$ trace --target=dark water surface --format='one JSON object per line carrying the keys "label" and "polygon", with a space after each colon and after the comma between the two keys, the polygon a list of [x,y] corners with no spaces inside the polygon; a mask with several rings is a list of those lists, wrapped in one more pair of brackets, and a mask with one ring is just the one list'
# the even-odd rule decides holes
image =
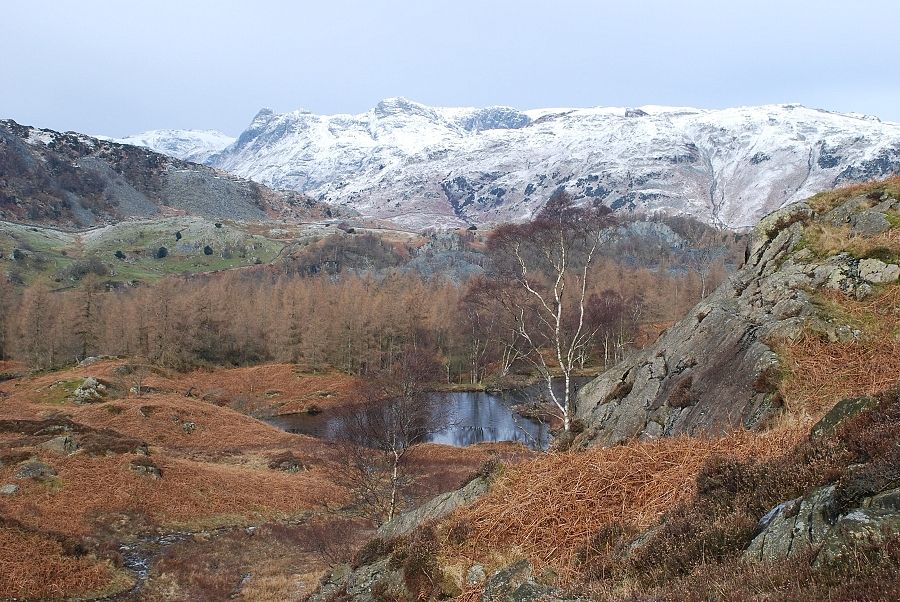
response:
{"label": "dark water surface", "polygon": [[[522,390],[498,393],[476,392],[434,392],[429,394],[447,418],[447,427],[428,436],[427,441],[461,447],[484,442],[512,441],[521,443],[535,449],[545,449],[550,445],[551,437],[549,426],[534,419],[522,417],[510,407],[516,404],[536,402],[546,398],[546,388],[541,385],[533,385]],[[317,415],[297,414],[278,416],[266,419],[268,423],[288,432],[304,434],[334,441],[344,429],[344,417],[339,414],[324,412]],[[575,389],[591,379],[588,378],[574,379]],[[561,381],[554,389],[559,394],[563,388]]]}

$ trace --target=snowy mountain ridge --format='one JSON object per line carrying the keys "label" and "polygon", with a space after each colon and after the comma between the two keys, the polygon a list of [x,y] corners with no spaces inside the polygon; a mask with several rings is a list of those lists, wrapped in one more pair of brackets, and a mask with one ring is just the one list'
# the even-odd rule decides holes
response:
{"label": "snowy mountain ridge", "polygon": [[747,228],[772,209],[846,182],[870,179],[900,170],[900,125],[868,116],[832,112],[791,104],[713,110],[662,106],[533,109],[523,111],[508,107],[464,108],[431,107],[402,98],[388,98],[363,114],[318,115],[302,109],[282,114],[263,108],[236,141],[207,159],[208,164],[273,187],[298,190],[331,203],[348,205],[366,215],[382,217],[408,227],[455,226],[467,223],[493,223],[529,219],[560,186],[584,202],[600,201],[618,210],[684,212],[713,223],[734,228]]}
{"label": "snowy mountain ridge", "polygon": [[164,129],[162,130],[152,130],[132,135],[122,138],[108,138],[114,142],[144,147],[179,159],[198,163],[202,163],[208,159],[210,155],[220,151],[234,142],[235,138],[215,130],[180,130]]}

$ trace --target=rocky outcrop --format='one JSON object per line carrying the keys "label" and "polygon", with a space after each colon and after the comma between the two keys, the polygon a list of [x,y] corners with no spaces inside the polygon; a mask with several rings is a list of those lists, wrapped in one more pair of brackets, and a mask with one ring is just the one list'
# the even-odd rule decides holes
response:
{"label": "rocky outcrop", "polygon": [[814,565],[821,565],[838,560],[847,555],[859,544],[872,544],[881,542],[900,533],[900,488],[891,489],[870,497],[863,498],[857,507],[833,517],[833,509],[836,504],[834,485],[816,489],[803,497],[780,504],[771,510],[761,521],[761,531],[753,540],[744,555],[748,559],[760,561],[774,561],[804,553],[815,553]]}
{"label": "rocky outcrop", "polygon": [[404,570],[397,563],[391,562],[393,544],[387,543],[401,540],[423,525],[441,519],[457,509],[473,502],[489,489],[489,477],[478,476],[460,489],[439,495],[411,511],[399,515],[379,528],[373,541],[382,544],[383,549],[355,567],[339,566],[323,579],[318,588],[307,600],[314,602],[333,600],[339,596],[357,602],[372,602],[379,599],[413,599],[413,594],[408,591],[404,576]]}
{"label": "rocky outcrop", "polygon": [[74,399],[77,404],[96,403],[104,401],[106,394],[106,386],[93,377],[86,377],[82,383],[74,392]]}
{"label": "rocky outcrop", "polygon": [[74,453],[78,448],[77,440],[70,435],[59,435],[41,444],[41,447],[59,455],[68,455]]}
{"label": "rocky outcrop", "polygon": [[718,433],[740,427],[759,428],[780,411],[781,401],[776,389],[779,361],[770,344],[776,339],[797,337],[805,326],[815,329],[832,341],[852,339],[859,334],[850,327],[819,318],[809,296],[819,289],[835,289],[857,298],[867,297],[877,285],[896,283],[900,266],[877,259],[858,259],[845,252],[820,259],[802,245],[805,226],[816,221],[855,228],[876,221],[870,216],[861,221],[862,214],[877,213],[887,222],[887,213],[900,210],[900,200],[887,196],[875,202],[870,196],[854,197],[819,216],[806,201],[790,205],[765,217],[753,231],[744,267],[659,338],[658,342],[602,374],[578,392],[577,415],[587,429],[576,438],[575,446],[611,445],[637,437],[644,439],[681,434]]}
{"label": "rocky outcrop", "polygon": [[415,509],[397,516],[383,525],[378,529],[377,536],[383,539],[387,540],[406,535],[422,524],[442,518],[458,508],[472,503],[488,490],[489,482],[482,476],[474,479],[462,488],[439,495]]}
{"label": "rocky outcrop", "polygon": [[533,574],[533,566],[526,560],[522,560],[502,568],[491,575],[485,580],[480,602],[581,602],[581,599],[566,597],[561,589],[542,584]]}

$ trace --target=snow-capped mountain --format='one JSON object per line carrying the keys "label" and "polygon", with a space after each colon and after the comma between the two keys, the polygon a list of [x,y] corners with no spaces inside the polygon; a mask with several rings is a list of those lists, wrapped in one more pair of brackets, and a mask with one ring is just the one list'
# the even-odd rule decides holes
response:
{"label": "snow-capped mountain", "polygon": [[264,108],[234,143],[207,159],[209,164],[274,187],[304,191],[322,200],[350,205],[364,214],[382,217],[412,227],[510,221],[530,218],[559,186],[585,202],[597,199],[618,210],[685,212],[717,224],[738,228],[749,226],[773,208],[845,182],[873,178],[900,170],[900,125],[861,115],[836,113],[793,105],[774,105],[717,110],[665,107],[519,110],[505,107],[473,108],[436,108],[393,97],[364,114],[323,116],[300,110],[281,115]]}
{"label": "snow-capped mountain", "polygon": [[235,138],[214,130],[153,130],[140,133],[121,138],[110,138],[115,142],[148,148],[154,151],[187,161],[202,163],[211,155],[225,148],[234,142]]}

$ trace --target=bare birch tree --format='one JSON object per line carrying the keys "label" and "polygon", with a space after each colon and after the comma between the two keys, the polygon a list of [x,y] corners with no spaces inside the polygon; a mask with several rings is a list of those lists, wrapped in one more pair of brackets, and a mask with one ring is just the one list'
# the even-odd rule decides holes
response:
{"label": "bare birch tree", "polygon": [[396,358],[391,368],[371,377],[361,388],[361,406],[348,409],[343,418],[343,426],[337,437],[342,446],[343,463],[335,479],[354,493],[360,513],[378,524],[391,519],[404,507],[403,493],[411,481],[405,469],[407,455],[414,445],[426,441],[429,435],[444,428],[447,423],[446,415],[428,394],[428,390],[440,373],[440,367],[434,359],[423,352],[409,349]]}
{"label": "bare birch tree", "polygon": [[[548,396],[557,409],[565,431],[571,430],[574,413],[574,397],[572,393],[572,375],[582,360],[584,350],[596,333],[586,322],[586,300],[591,266],[609,235],[609,228],[613,223],[610,210],[599,204],[589,207],[576,207],[568,194],[561,192],[554,195],[534,221],[527,224],[508,225],[498,228],[489,239],[488,248],[493,261],[494,277],[505,286],[500,302],[513,317],[522,355],[538,372],[546,383]],[[561,374],[565,390],[559,395],[552,385],[557,374]]]}

